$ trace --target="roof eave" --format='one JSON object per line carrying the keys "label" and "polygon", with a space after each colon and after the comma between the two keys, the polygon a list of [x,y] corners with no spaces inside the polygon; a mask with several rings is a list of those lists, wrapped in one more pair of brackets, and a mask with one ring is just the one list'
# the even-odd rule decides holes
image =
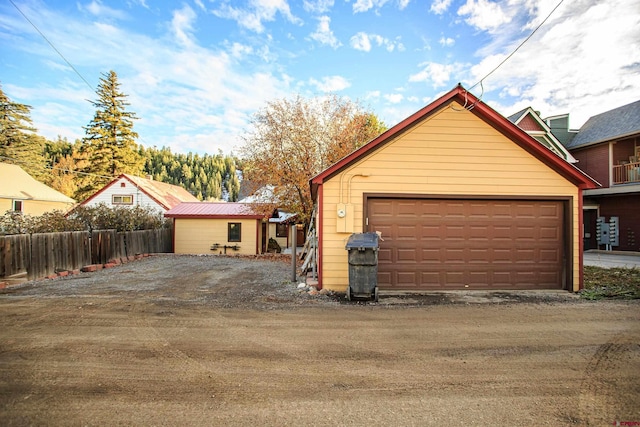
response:
{"label": "roof eave", "polygon": [[255,214],[249,215],[240,215],[208,214],[204,214],[200,215],[196,214],[169,214],[165,213],[164,215],[166,218],[187,219],[263,219],[264,216]]}
{"label": "roof eave", "polygon": [[399,135],[403,133],[425,118],[437,111],[449,105],[452,101],[456,101],[465,106],[474,106],[468,110],[485,121],[489,121],[492,126],[531,154],[543,162],[577,186],[587,188],[597,188],[598,183],[578,169],[543,146],[531,136],[458,84],[455,88],[399,123],[379,136],[343,158],[311,179],[310,184],[313,201],[317,198],[317,190],[319,185],[345,168],[365,154],[374,151]]}

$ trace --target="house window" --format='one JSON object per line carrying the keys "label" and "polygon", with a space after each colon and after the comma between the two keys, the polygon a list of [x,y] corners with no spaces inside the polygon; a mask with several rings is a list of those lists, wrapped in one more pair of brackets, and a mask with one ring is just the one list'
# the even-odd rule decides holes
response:
{"label": "house window", "polygon": [[241,242],[241,223],[228,223],[228,242]]}
{"label": "house window", "polygon": [[24,211],[23,210],[23,201],[19,200],[13,200],[13,211],[20,212]]}
{"label": "house window", "polygon": [[122,182],[120,184],[121,189],[122,188],[126,187],[126,183]]}
{"label": "house window", "polygon": [[286,223],[277,223],[276,226],[276,237],[287,237],[288,235],[288,228],[289,228]]}
{"label": "house window", "polygon": [[112,204],[115,205],[132,205],[133,203],[133,195],[113,195],[112,198]]}

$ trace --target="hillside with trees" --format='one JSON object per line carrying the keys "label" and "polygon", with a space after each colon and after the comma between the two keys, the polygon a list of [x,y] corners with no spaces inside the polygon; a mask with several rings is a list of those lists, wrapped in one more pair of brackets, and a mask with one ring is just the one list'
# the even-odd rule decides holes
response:
{"label": "hillside with trees", "polygon": [[115,72],[111,71],[102,76],[96,93],[98,97],[96,101],[90,101],[96,109],[94,117],[85,128],[86,136],[72,143],[61,137],[53,141],[38,135],[30,119],[31,106],[14,102],[7,97],[0,86],[0,161],[19,165],[35,178],[66,195],[80,202],[123,172],[140,176],[150,176],[156,180],[181,186],[201,200],[219,200],[236,201],[240,190],[239,161],[234,155],[214,154],[173,153],[169,148],[145,147],[136,143],[137,133],[132,129],[136,114],[127,110],[126,96],[121,90]]}
{"label": "hillside with trees", "polygon": [[[37,179],[77,201],[82,201],[121,173],[151,177],[155,180],[181,186],[201,200],[217,200],[236,201],[239,196],[241,178],[246,178],[243,189],[248,195],[265,186],[273,188],[272,204],[297,215],[303,222],[309,220],[313,206],[308,181],[313,176],[386,130],[385,124],[359,104],[334,95],[308,99],[302,97],[274,100],[255,114],[244,137],[241,160],[232,155],[214,154],[173,153],[169,148],[145,147],[137,143],[138,134],[133,130],[137,115],[128,109],[127,95],[121,91],[116,72],[111,71],[102,75],[96,92],[97,100],[90,101],[96,112],[85,128],[85,137],[72,143],[61,137],[52,142],[36,134],[30,116],[31,107],[11,101],[0,88],[0,161],[18,164]],[[273,208],[264,205],[265,214]]]}

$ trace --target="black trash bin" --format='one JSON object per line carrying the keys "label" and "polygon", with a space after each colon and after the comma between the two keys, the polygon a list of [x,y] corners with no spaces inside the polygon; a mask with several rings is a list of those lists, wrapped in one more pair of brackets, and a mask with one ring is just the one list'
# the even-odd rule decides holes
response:
{"label": "black trash bin", "polygon": [[378,302],[378,291],[377,280],[379,240],[378,234],[374,232],[369,232],[365,233],[356,233],[351,235],[347,241],[346,248],[348,251],[349,275],[349,283],[346,293],[346,298],[350,301],[352,297],[363,298],[371,298]]}

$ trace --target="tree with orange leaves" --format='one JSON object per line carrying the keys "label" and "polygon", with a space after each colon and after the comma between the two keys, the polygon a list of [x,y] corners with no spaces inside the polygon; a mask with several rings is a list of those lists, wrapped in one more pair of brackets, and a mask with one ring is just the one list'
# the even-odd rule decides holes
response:
{"label": "tree with orange leaves", "polygon": [[309,185],[309,179],[386,130],[385,125],[373,113],[365,111],[359,104],[335,95],[309,99],[300,96],[290,99],[280,99],[268,103],[266,107],[255,114],[251,122],[251,128],[244,137],[244,144],[241,151],[245,166],[243,172],[245,182],[249,182],[248,189],[251,194],[266,186],[274,189],[269,203],[255,206],[266,214],[278,207],[288,212],[297,214],[299,219],[306,224],[309,220],[313,207]]}

